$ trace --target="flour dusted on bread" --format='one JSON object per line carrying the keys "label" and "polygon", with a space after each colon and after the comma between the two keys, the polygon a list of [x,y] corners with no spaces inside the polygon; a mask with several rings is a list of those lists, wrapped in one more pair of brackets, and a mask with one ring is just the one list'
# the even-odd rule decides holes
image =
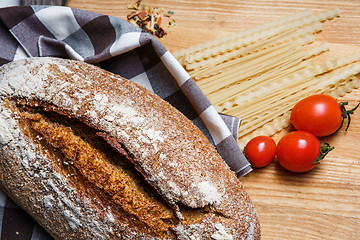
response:
{"label": "flour dusted on bread", "polygon": [[4,190],[22,207],[27,211],[57,239],[82,239],[101,238],[154,239],[260,239],[260,228],[255,209],[242,185],[203,134],[180,112],[154,94],[130,81],[86,63],[54,58],[32,58],[7,64],[0,68],[0,120],[1,124],[0,131],[0,182]]}

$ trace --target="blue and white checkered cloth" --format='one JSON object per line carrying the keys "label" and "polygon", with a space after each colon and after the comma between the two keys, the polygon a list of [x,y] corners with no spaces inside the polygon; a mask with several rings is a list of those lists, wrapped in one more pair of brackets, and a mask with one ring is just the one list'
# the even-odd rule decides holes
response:
{"label": "blue and white checkered cloth", "polygon": [[[239,177],[245,175],[251,171],[251,167],[241,151],[237,143],[237,136],[240,120],[236,118],[218,113],[188,74],[172,55],[156,38],[124,20],[114,17],[62,6],[24,6],[22,7],[12,7],[0,9],[0,66],[9,62],[24,58],[50,56],[75,59],[88,62],[115,73],[149,89],[174,106],[192,121],[207,137],[230,167]],[[41,230],[34,222],[25,217],[17,217],[20,210],[0,191],[0,221],[1,239],[49,239],[48,235]],[[31,223],[27,229],[21,224],[26,221]]]}

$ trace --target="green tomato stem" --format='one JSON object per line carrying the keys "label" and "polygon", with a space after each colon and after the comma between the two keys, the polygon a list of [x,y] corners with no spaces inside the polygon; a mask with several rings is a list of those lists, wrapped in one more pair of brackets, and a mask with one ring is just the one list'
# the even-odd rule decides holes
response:
{"label": "green tomato stem", "polygon": [[353,109],[347,110],[346,110],[345,106],[348,105],[348,102],[341,102],[339,103],[342,113],[342,121],[340,126],[337,131],[343,126],[344,119],[347,118],[348,118],[348,121],[345,131],[347,131],[349,127],[351,121],[350,114],[353,114],[355,110],[359,107],[360,103],[360,101]]}
{"label": "green tomato stem", "polygon": [[324,159],[324,158],[328,153],[334,149],[334,147],[329,145],[328,143],[323,143],[320,147],[320,152],[319,156],[315,159],[313,163],[315,164],[319,164],[322,159]]}

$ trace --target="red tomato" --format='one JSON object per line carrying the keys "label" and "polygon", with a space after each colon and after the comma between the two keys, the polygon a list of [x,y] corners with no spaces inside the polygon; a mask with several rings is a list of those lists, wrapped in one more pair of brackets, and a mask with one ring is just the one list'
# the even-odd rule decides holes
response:
{"label": "red tomato", "polygon": [[258,168],[264,167],[265,166],[272,162],[275,156],[276,150],[276,145],[275,141],[271,138],[267,136],[257,136],[250,140],[247,144],[245,148],[245,154],[253,167]]}
{"label": "red tomato", "polygon": [[342,109],[337,100],[332,97],[327,95],[322,95],[320,94],[307,97],[297,103],[293,108],[291,114],[290,120],[292,124],[297,130],[301,130],[306,131],[313,133],[317,137],[330,135],[339,129],[342,124],[343,118],[342,113]]}
{"label": "red tomato", "polygon": [[278,142],[276,151],[277,159],[281,166],[290,171],[299,173],[306,172],[310,170],[315,167],[319,160],[323,158],[327,153],[333,149],[327,144],[324,146],[322,148],[319,141],[312,133],[304,131],[295,131],[289,133],[280,139],[280,141]]}

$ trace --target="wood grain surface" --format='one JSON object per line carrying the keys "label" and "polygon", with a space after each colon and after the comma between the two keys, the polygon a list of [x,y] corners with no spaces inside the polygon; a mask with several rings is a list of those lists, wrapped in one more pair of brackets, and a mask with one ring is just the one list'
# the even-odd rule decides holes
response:
{"label": "wood grain surface", "polygon": [[[360,141],[360,109],[352,117],[351,126],[347,132],[341,131],[332,136],[320,139],[322,143],[327,142],[336,147],[320,165],[310,172],[302,174],[293,174],[282,169],[276,161],[264,168],[255,170],[246,176],[240,179],[245,186],[257,209],[261,223],[263,239],[327,239],[356,240],[360,239],[360,157],[359,153]],[[173,52],[270,21],[305,9],[309,9],[318,12],[336,7],[340,8],[340,17],[323,23],[323,31],[315,36],[316,41],[325,41],[331,43],[332,51],[326,57],[345,55],[352,51],[360,50],[360,0],[344,0],[340,1],[330,0],[256,0],[252,1],[224,0],[199,0],[195,1],[185,0],[170,1],[160,0],[144,0],[142,3],[148,6],[159,7],[175,12],[176,26],[173,31],[159,41],[172,52]],[[94,0],[70,0],[68,6],[123,18],[131,11],[125,6],[136,1]],[[349,107],[354,107],[360,99],[360,89],[356,89],[339,100],[349,101]],[[277,141],[290,129],[285,129],[273,137]]]}

